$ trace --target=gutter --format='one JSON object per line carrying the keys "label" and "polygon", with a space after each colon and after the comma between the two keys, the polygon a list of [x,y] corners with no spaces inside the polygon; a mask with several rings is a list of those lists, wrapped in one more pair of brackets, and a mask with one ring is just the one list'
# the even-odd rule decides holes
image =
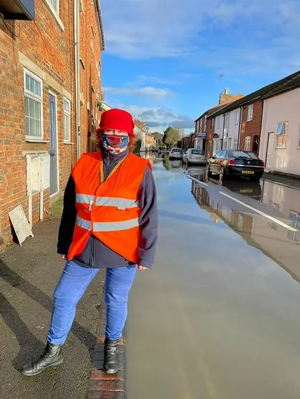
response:
{"label": "gutter", "polygon": [[77,161],[80,157],[81,153],[81,141],[80,122],[81,124],[80,117],[80,72],[79,45],[79,0],[74,0],[74,39],[75,61],[75,130],[76,134],[77,154]]}

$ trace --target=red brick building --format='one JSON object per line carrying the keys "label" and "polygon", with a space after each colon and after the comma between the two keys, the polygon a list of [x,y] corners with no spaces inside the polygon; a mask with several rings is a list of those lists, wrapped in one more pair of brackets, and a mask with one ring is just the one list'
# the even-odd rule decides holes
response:
{"label": "red brick building", "polygon": [[[97,94],[101,102],[101,50],[103,50],[103,38],[100,11],[97,1],[81,0],[79,10],[74,9],[74,0],[68,2],[55,0],[29,0],[22,5],[27,6],[28,13],[20,7],[20,13],[16,15],[15,2],[7,1],[1,2],[0,11],[3,17],[0,21],[0,149],[0,245],[10,239],[12,231],[9,216],[11,210],[21,204],[30,223],[35,223],[44,217],[52,198],[64,190],[69,174],[80,152],[87,151],[89,125],[96,124],[99,118],[99,113],[95,108]],[[76,79],[76,46],[82,59],[86,59],[84,71],[80,71],[80,80]],[[76,80],[81,102],[78,123],[75,118],[76,104]],[[75,40],[74,22],[78,19],[80,25],[78,41]],[[81,132],[80,149],[77,148],[78,136],[77,131]]]}
{"label": "red brick building", "polygon": [[240,130],[240,134],[239,149],[244,150],[252,151],[258,154],[259,148],[260,136],[262,120],[263,110],[263,99],[259,99],[254,101],[249,104],[242,107],[242,117]]}

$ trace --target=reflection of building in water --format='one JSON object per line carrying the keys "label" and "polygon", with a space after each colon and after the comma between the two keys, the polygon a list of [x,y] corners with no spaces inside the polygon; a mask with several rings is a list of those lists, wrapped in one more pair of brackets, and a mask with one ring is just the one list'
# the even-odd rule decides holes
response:
{"label": "reflection of building in water", "polygon": [[154,158],[154,154],[151,152],[152,153],[146,152],[141,154],[142,158],[148,159],[151,165],[153,164]]}
{"label": "reflection of building in water", "polygon": [[[292,231],[277,224],[264,217],[257,215],[251,215],[235,210],[229,208],[219,204],[217,200],[209,196],[207,190],[203,188],[193,181],[192,184],[192,193],[202,209],[204,209],[216,218],[215,214],[228,225],[246,241],[251,246],[258,249],[273,260],[291,275],[296,280],[300,283],[300,235],[299,231]],[[290,188],[291,192],[282,193],[287,187],[280,186],[284,189],[273,188],[282,199],[285,196],[286,203],[279,201],[280,212],[287,214],[291,221],[291,225],[296,228],[300,228],[300,213],[298,210],[300,207],[300,198],[296,199],[294,197],[300,196],[300,190],[297,194]],[[278,198],[271,192],[271,197],[275,204],[278,203]],[[267,197],[271,191],[267,191]],[[289,197],[291,193],[293,191],[293,196]],[[290,198],[290,204],[286,201]],[[269,203],[267,199],[265,202]]]}
{"label": "reflection of building in water", "polygon": [[227,223],[232,227],[247,233],[250,233],[252,228],[252,217],[244,213],[225,207],[221,205],[211,197],[208,194],[207,190],[203,188],[194,181],[192,183],[192,193],[199,204],[201,208],[207,210],[211,215],[211,219],[218,222],[220,219]]}

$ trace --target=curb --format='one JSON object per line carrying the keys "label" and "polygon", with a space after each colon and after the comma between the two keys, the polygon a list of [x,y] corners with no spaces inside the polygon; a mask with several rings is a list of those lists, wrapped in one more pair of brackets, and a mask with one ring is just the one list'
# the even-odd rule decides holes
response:
{"label": "curb", "polygon": [[95,348],[92,357],[92,362],[93,368],[91,371],[87,399],[125,399],[125,338],[121,337],[119,348],[119,362],[120,368],[117,374],[113,375],[108,375],[103,371],[104,353],[105,328],[106,324],[105,309],[104,301],[101,308],[100,324],[99,322],[100,329],[100,333],[97,339]]}

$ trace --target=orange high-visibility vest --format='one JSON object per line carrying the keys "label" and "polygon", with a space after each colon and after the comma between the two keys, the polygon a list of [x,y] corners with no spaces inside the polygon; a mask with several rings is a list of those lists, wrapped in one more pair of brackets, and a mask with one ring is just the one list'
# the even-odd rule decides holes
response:
{"label": "orange high-visibility vest", "polygon": [[92,234],[114,251],[129,261],[138,263],[138,248],[140,236],[139,216],[141,211],[138,200],[138,194],[147,166],[151,171],[151,166],[147,160],[130,153],[112,175],[101,184],[100,179],[100,168],[101,152],[91,153],[83,154],[74,167],[72,171],[72,176],[75,182],[76,192],[76,204],[77,214],[72,242],[68,254],[68,259],[73,259],[75,255],[80,254],[84,248],[89,238]]}

